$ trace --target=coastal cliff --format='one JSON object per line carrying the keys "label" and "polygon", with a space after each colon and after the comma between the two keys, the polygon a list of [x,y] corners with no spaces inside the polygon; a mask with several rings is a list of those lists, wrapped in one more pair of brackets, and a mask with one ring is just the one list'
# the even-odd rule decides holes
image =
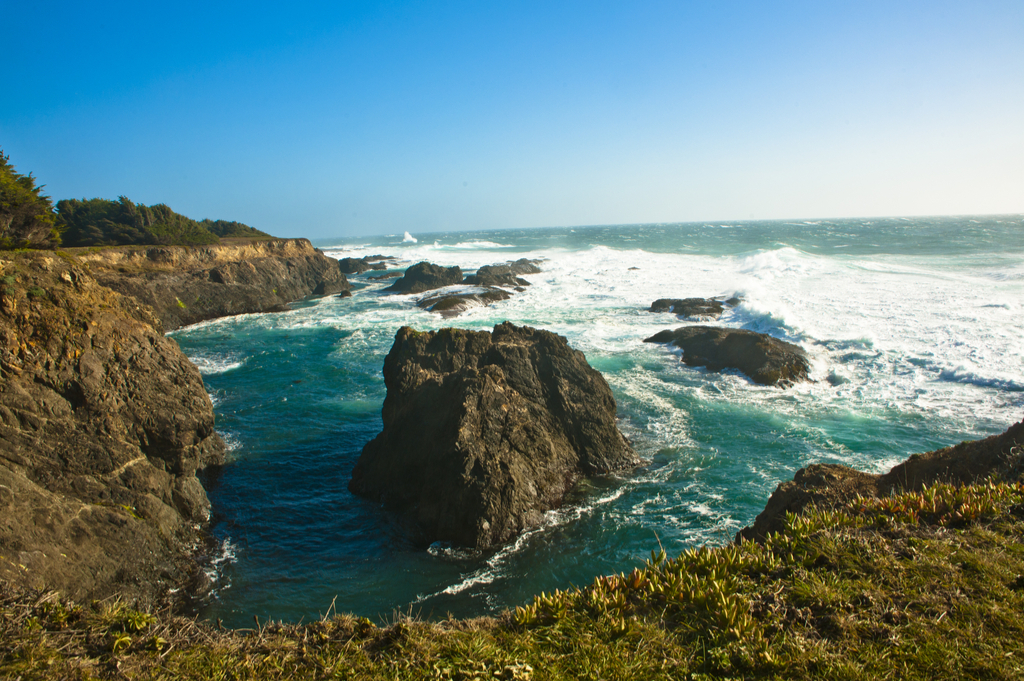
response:
{"label": "coastal cliff", "polygon": [[202,246],[119,247],[99,249],[70,249],[99,283],[137,299],[153,308],[165,331],[211,319],[239,314],[280,311],[289,303],[307,296],[336,294],[349,291],[350,287],[336,260],[327,257],[306,239],[223,239],[221,244]]}
{"label": "coastal cliff", "polygon": [[0,253],[0,451],[0,579],[20,587],[56,589],[70,597],[88,599],[116,596],[145,602],[201,576],[192,556],[209,516],[209,503],[195,471],[222,461],[224,444],[215,432],[212,405],[199,374],[173,341],[162,334],[160,322],[148,306],[99,284],[73,257],[39,250],[27,253]]}

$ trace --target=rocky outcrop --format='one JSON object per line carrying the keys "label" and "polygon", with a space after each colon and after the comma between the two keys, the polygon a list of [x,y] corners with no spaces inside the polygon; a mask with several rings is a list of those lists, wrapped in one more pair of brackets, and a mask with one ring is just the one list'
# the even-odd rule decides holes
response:
{"label": "rocky outcrop", "polygon": [[687,298],[685,299],[659,299],[653,302],[648,311],[655,312],[671,312],[681,317],[700,319],[718,319],[724,311],[725,306],[734,307],[739,301],[738,297],[725,300],[702,298]]}
{"label": "rocky outcrop", "polygon": [[636,465],[637,457],[615,426],[615,401],[605,381],[564,338],[546,331],[504,323],[494,327],[493,333],[451,329],[423,333],[401,327],[383,366],[386,386],[382,432],[365,447],[352,475],[349,489],[397,511],[416,526],[425,542],[439,540],[482,549],[501,544],[540,522],[545,511],[559,507],[579,477],[602,474]]}
{"label": "rocky outcrop", "polygon": [[57,589],[77,599],[101,598],[115,594],[149,602],[165,589],[180,586],[199,573],[191,557],[209,513],[209,503],[195,471],[223,459],[223,443],[214,432],[213,409],[198,371],[161,330],[151,308],[98,284],[75,259],[45,251],[14,255],[0,254],[0,578],[23,587]]}
{"label": "rocky outcrop", "polygon": [[530,286],[529,282],[517,275],[541,273],[541,269],[536,264],[541,261],[522,258],[517,261],[480,267],[474,275],[467,276],[464,283],[472,285],[495,287],[521,287]]}
{"label": "rocky outcrop", "polygon": [[747,330],[695,325],[659,332],[643,342],[671,344],[682,349],[682,361],[691,366],[704,366],[709,371],[717,372],[727,368],[737,369],[759,384],[786,387],[797,381],[807,380],[810,367],[806,353],[798,346],[767,335]]}
{"label": "rocky outcrop", "polygon": [[883,475],[871,475],[837,464],[815,464],[799,470],[791,481],[780,484],[770,498],[765,508],[752,525],[738,532],[737,538],[761,541],[768,535],[783,530],[786,512],[797,514],[810,504],[831,508],[858,496],[883,497],[904,491],[918,491],[927,486],[939,483],[966,485],[994,477],[1010,481],[1020,480],[1024,475],[1024,421],[1012,426],[1004,433],[980,440],[968,442],[922,454],[915,454]]}
{"label": "rocky outcrop", "polygon": [[384,290],[389,292],[404,293],[417,293],[463,283],[463,277],[461,269],[457,266],[445,268],[425,261],[416,264],[408,268],[402,278]]}
{"label": "rocky outcrop", "polygon": [[445,318],[452,318],[473,307],[483,306],[509,299],[512,294],[499,288],[493,287],[487,287],[481,289],[443,293],[427,296],[417,302],[417,306],[440,314]]}
{"label": "rocky outcrop", "polygon": [[372,262],[368,261],[364,258],[356,258],[346,257],[339,260],[339,268],[342,273],[347,274],[360,274],[369,270],[387,270],[387,265],[381,262]]}
{"label": "rocky outcrop", "polygon": [[385,270],[389,268],[389,263],[384,261],[392,261],[396,259],[394,256],[387,256],[378,254],[359,258],[346,257],[339,260],[339,268],[343,274],[359,274],[371,270]]}
{"label": "rocky outcrop", "polygon": [[100,250],[71,249],[88,266],[93,276],[102,284],[153,307],[165,330],[171,330],[201,321],[232,315],[283,310],[288,303],[307,296],[335,294],[350,290],[348,281],[335,260],[326,256],[306,239],[277,239],[198,247],[169,246],[163,247],[123,247]]}

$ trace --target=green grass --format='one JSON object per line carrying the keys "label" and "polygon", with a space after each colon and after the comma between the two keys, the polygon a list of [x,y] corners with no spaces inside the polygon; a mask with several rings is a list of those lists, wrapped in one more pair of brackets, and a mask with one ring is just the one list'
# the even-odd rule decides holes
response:
{"label": "green grass", "polygon": [[602,577],[586,588],[537,596],[532,602],[494,619],[429,623],[401,617],[379,625],[351,615],[337,615],[306,625],[261,624],[252,631],[225,631],[165,612],[138,612],[118,602],[78,606],[52,594],[0,593],[0,674],[11,678],[254,679],[629,679],[818,678],[845,679],[1024,678],[1024,485],[989,483],[962,488],[940,485],[918,492],[881,499],[858,499],[839,509],[809,509],[799,516],[788,516],[786,529],[761,545],[750,542],[690,550],[670,559],[660,552],[632,573]]}

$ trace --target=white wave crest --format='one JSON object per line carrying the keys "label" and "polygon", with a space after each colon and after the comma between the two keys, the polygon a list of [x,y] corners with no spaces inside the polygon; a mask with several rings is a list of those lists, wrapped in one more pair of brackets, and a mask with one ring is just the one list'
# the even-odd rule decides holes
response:
{"label": "white wave crest", "polygon": [[244,363],[244,359],[239,359],[233,356],[229,355],[198,354],[189,357],[190,361],[198,368],[201,374],[206,375],[220,374],[241,367]]}

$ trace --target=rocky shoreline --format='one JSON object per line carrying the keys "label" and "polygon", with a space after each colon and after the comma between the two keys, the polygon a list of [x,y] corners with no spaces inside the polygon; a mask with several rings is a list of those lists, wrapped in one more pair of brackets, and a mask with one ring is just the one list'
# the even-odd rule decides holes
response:
{"label": "rocky shoreline", "polygon": [[350,285],[338,262],[326,256],[307,239],[225,239],[223,244],[197,247],[173,246],[73,249],[69,251],[88,268],[92,276],[100,283],[152,307],[164,330],[169,331],[201,321],[240,314],[280,311],[289,303],[307,296],[337,294],[350,291]]}
{"label": "rocky shoreline", "polygon": [[228,244],[198,247],[75,249],[75,253],[46,251],[0,252],[0,456],[0,578],[20,588],[50,588],[82,601],[115,596],[148,604],[173,594],[178,601],[204,589],[205,576],[198,561],[211,508],[196,472],[223,461],[224,444],[214,430],[213,408],[198,370],[163,331],[225,315],[271,311],[305,296],[349,291],[348,282],[336,264],[304,239],[241,240]]}
{"label": "rocky shoreline", "polygon": [[[303,239],[241,241],[217,246],[89,249],[69,252],[0,252],[0,439],[5,445],[0,454],[0,578],[20,588],[53,588],[81,601],[113,595],[150,603],[176,590],[201,588],[202,573],[196,560],[210,508],[195,472],[222,461],[224,447],[213,427],[213,411],[199,373],[163,331],[224,315],[271,311],[304,296],[349,292],[350,284],[338,264]],[[556,506],[578,477],[625,469],[638,461],[614,426],[615,403],[602,378],[557,335],[504,323],[489,333],[446,329],[433,334],[401,329],[383,368],[390,392],[384,407],[385,432],[368,445],[351,481],[353,491],[384,502],[413,518],[426,537],[483,548],[499,545],[535,523],[539,514]],[[884,476],[872,476],[839,466],[813,465],[780,486],[754,524],[737,537],[759,540],[778,530],[787,511],[848,500],[853,495],[880,496],[937,482],[970,483],[993,474],[1019,478],[1024,425],[1018,424],[999,436],[913,457]],[[434,466],[450,478],[429,486],[441,494],[429,499],[393,475],[397,469],[414,470],[420,488],[433,474],[402,459],[410,444],[389,423],[411,421],[424,425],[415,435],[465,455],[454,465]],[[793,350],[794,370],[771,367],[764,382],[757,368],[744,369],[755,381],[781,385],[806,378],[806,357]],[[511,287],[536,264],[512,263],[483,272],[479,285]],[[546,442],[557,464],[536,469],[502,455],[489,462],[490,451],[522,453],[535,450]],[[708,312],[705,299],[658,300],[651,308],[697,317]],[[442,392],[463,410],[462,414],[410,414],[419,403],[435,407]],[[709,333],[709,327],[691,326],[665,333],[655,341],[679,343],[681,335]],[[405,384],[407,395],[391,394],[392,384]],[[717,371],[717,364],[702,356],[699,364]],[[434,273],[465,283],[460,273]],[[510,426],[506,421],[518,412],[525,416]]]}

